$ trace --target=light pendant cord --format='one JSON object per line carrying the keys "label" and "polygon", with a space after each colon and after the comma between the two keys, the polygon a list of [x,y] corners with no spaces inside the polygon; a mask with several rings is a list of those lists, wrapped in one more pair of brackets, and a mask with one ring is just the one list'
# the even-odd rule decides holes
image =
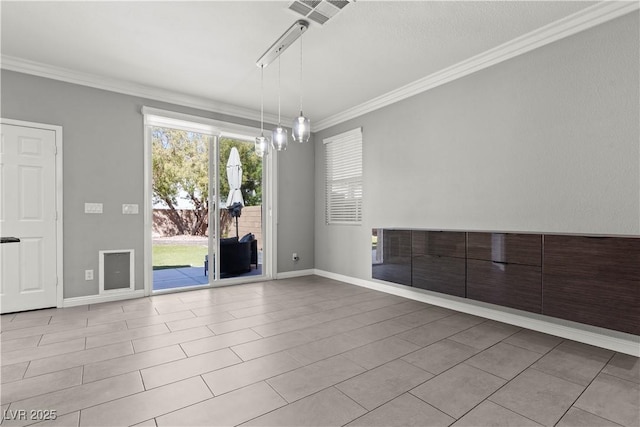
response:
{"label": "light pendant cord", "polygon": [[302,42],[303,38],[302,36],[300,39],[300,110],[302,116],[303,106],[303,46]]}
{"label": "light pendant cord", "polygon": [[278,127],[281,127],[281,75],[281,58],[279,55],[278,60],[279,67],[278,74],[278,112],[279,116],[278,121]]}
{"label": "light pendant cord", "polygon": [[264,123],[264,101],[263,84],[263,80],[264,66],[261,66],[261,117],[261,136],[264,136],[263,121]]}

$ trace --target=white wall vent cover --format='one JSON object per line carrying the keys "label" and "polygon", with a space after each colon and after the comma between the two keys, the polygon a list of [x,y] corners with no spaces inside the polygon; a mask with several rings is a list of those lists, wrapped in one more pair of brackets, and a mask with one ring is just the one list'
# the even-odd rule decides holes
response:
{"label": "white wall vent cover", "polygon": [[127,250],[109,250],[99,251],[99,290],[100,294],[115,292],[130,291],[134,291],[135,287],[135,274],[134,249]]}
{"label": "white wall vent cover", "polygon": [[322,25],[335,15],[353,0],[296,0],[291,3],[288,8],[293,11],[313,21]]}

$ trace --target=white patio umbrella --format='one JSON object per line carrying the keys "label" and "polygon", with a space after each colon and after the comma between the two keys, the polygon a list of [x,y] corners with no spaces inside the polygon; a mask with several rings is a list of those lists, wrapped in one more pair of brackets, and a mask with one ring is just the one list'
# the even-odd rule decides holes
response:
{"label": "white patio umbrella", "polygon": [[227,200],[226,206],[229,207],[238,202],[244,206],[244,202],[241,190],[242,178],[243,171],[239,153],[236,147],[232,147],[226,166],[227,168],[227,175],[230,191]]}
{"label": "white patio umbrella", "polygon": [[236,237],[238,237],[238,218],[244,203],[242,193],[240,188],[242,183],[242,167],[239,153],[236,147],[232,147],[227,164],[227,176],[230,189],[226,204],[227,208],[233,217],[235,217],[236,227]]}

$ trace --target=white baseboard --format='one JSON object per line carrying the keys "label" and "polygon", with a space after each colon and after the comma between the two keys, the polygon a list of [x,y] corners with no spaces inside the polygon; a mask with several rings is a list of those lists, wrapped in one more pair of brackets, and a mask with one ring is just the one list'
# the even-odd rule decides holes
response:
{"label": "white baseboard", "polygon": [[94,295],[84,296],[80,297],[66,298],[63,301],[63,308],[90,304],[95,304],[130,299],[137,298],[141,298],[145,296],[144,290],[135,290],[135,291],[111,293],[112,294]]}
{"label": "white baseboard", "polygon": [[298,270],[285,272],[281,272],[277,273],[276,278],[277,279],[283,279],[299,277],[305,276],[314,275],[316,270],[312,269],[307,269],[305,270]]}
{"label": "white baseboard", "polygon": [[496,306],[456,297],[450,297],[428,291],[372,280],[361,279],[316,269],[315,274],[324,277],[411,299],[469,314],[478,316],[522,327],[544,333],[608,349],[640,358],[640,340],[639,336],[563,320],[541,315],[532,314],[507,308],[501,309]]}

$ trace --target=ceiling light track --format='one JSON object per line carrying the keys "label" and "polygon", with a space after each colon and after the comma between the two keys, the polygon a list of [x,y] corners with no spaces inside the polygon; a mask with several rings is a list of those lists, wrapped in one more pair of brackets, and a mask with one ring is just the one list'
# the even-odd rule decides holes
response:
{"label": "ceiling light track", "polygon": [[285,32],[257,61],[256,65],[261,68],[265,68],[276,59],[307,30],[309,26],[309,22],[305,20],[298,20],[288,29]]}

